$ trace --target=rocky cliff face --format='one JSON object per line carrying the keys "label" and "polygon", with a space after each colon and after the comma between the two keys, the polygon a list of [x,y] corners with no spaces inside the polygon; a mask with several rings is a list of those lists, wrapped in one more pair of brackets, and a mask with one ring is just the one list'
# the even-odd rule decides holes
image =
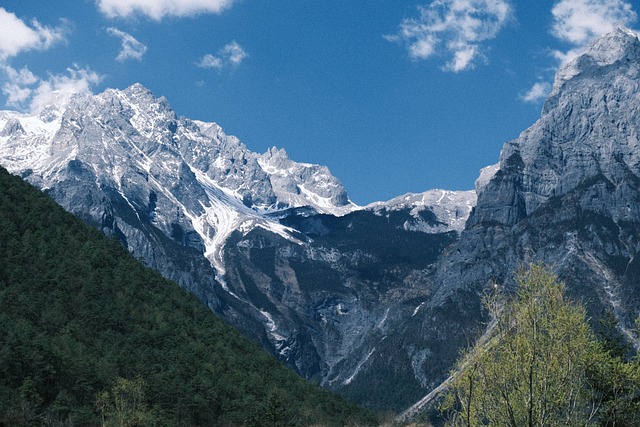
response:
{"label": "rocky cliff face", "polygon": [[[558,73],[552,93],[546,101],[540,119],[517,139],[505,144],[500,155],[499,167],[491,179],[478,189],[478,202],[459,241],[439,263],[435,278],[436,288],[429,307],[434,309],[458,300],[461,293],[472,293],[478,306],[480,292],[495,283],[509,287],[513,285],[513,272],[527,263],[540,261],[552,266],[573,296],[586,303],[595,322],[607,312],[618,318],[620,334],[633,342],[637,339],[631,330],[639,309],[640,189],[640,43],[634,33],[621,29],[595,41],[588,50]],[[425,327],[433,323],[425,318]]]}

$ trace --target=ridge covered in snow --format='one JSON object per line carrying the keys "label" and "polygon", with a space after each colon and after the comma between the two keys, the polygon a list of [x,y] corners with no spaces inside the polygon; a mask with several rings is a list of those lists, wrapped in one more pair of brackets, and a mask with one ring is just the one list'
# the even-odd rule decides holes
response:
{"label": "ridge covered in snow", "polygon": [[[297,239],[295,231],[282,226],[269,214],[294,207],[310,207],[318,213],[342,216],[355,210],[366,209],[376,212],[405,209],[416,219],[405,224],[405,229],[432,233],[452,230],[461,231],[475,201],[475,193],[434,190],[422,194],[401,196],[388,202],[378,202],[363,208],[352,203],[339,180],[324,166],[296,162],[290,159],[284,149],[272,148],[262,155],[252,152],[234,136],[226,135],[218,124],[178,117],[164,97],[158,98],[142,85],[135,84],[124,90],[109,89],[98,95],[76,94],[59,106],[49,106],[36,115],[0,110],[0,164],[45,190],[62,186],[77,173],[89,173],[98,190],[114,189],[137,215],[148,215],[166,235],[196,233],[204,246],[203,251],[221,276],[225,271],[222,252],[226,239],[235,231],[247,232],[256,227],[262,227],[289,239]],[[437,216],[438,225],[425,223],[420,216],[427,209]],[[67,206],[73,212],[75,200]]]}
{"label": "ridge covered in snow", "polygon": [[[429,233],[440,233],[450,231],[460,232],[464,229],[466,221],[476,203],[476,194],[475,190],[463,191],[452,191],[436,189],[417,194],[410,193],[394,198],[386,202],[375,202],[365,207],[366,210],[370,210],[379,215],[389,212],[407,210],[413,219],[404,223],[404,229],[410,231],[419,231]],[[432,221],[426,221],[423,217],[426,211],[435,215],[436,223]]]}
{"label": "ridge covered in snow", "polygon": [[265,214],[293,207],[308,206],[321,213],[343,215],[357,208],[349,199],[340,182],[323,166],[295,162],[289,159],[285,151],[272,148],[264,154],[251,153],[236,137],[226,135],[218,124],[191,120],[176,116],[165,98],[157,98],[139,83],[122,91],[110,89],[98,95],[77,94],[61,106],[50,106],[37,115],[0,111],[0,163],[11,172],[22,176],[43,189],[63,186],[80,170],[91,175],[97,189],[115,189],[137,215],[150,215],[155,225],[171,236],[179,226],[185,232],[195,231],[203,242],[205,254],[220,273],[225,273],[221,252],[227,238],[236,230],[246,232],[256,227],[262,227],[289,239],[296,239],[295,232],[268,218]]}

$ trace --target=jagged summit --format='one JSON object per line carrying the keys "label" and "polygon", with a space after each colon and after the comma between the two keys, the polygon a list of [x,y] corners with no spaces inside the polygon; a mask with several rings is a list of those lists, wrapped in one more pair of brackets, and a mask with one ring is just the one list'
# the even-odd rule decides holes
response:
{"label": "jagged summit", "polygon": [[633,280],[640,253],[638,235],[640,227],[640,42],[634,31],[618,29],[597,39],[578,57],[558,72],[554,91],[547,100],[539,120],[514,140],[504,144],[496,171],[482,180],[476,206],[456,247],[439,265],[437,276],[439,291],[434,301],[440,304],[460,289],[483,289],[493,283],[509,282],[508,272],[514,271],[524,263],[541,261],[554,267],[575,295],[589,295],[590,303],[599,310],[611,310],[620,322],[621,330],[631,326],[632,313],[636,310],[637,286],[624,286]]}
{"label": "jagged summit", "polygon": [[[37,147],[47,146],[49,152],[60,151],[61,146],[74,147],[75,152],[72,157],[88,162],[99,175],[123,162],[124,158],[108,156],[113,152],[133,157],[133,166],[149,172],[155,160],[167,160],[171,157],[178,162],[182,161],[213,179],[223,188],[231,192],[252,209],[265,210],[308,205],[329,213],[333,207],[345,209],[354,208],[341,184],[325,167],[291,161],[284,150],[270,150],[263,155],[251,152],[235,137],[226,135],[219,125],[178,117],[164,97],[158,98],[142,85],[137,83],[124,90],[109,89],[98,95],[77,94],[68,99],[63,106],[48,106],[37,116],[8,111],[0,112],[2,145],[16,147],[21,134],[30,139],[37,138]],[[13,155],[15,150],[7,149],[2,161],[15,173],[29,169],[36,173],[57,166],[35,161],[36,154],[31,147],[19,156]],[[298,171],[296,179],[284,186],[271,183],[272,175],[277,184],[282,176],[293,170]],[[162,146],[165,152],[159,159],[154,159]],[[322,202],[320,206],[315,206],[314,200]],[[110,143],[117,140],[117,146]],[[284,199],[280,200],[276,192]]]}
{"label": "jagged summit", "polygon": [[[571,191],[587,179],[601,175],[617,185],[637,173],[640,162],[640,143],[638,130],[640,126],[640,100],[637,95],[640,88],[640,41],[631,30],[619,29],[595,40],[586,51],[558,72],[554,91],[546,100],[540,119],[516,139],[505,144],[500,154],[499,173],[493,176],[488,185],[494,186],[515,171],[520,173],[518,184],[520,194],[517,205],[493,204],[490,210],[483,209],[480,194],[476,218],[493,218],[510,225],[530,214],[551,198],[561,196]],[[487,193],[486,186],[481,193]],[[619,212],[616,217],[624,214]]]}
{"label": "jagged summit", "polygon": [[[386,215],[390,212],[407,210],[412,219],[404,222],[403,227],[406,230],[430,233],[440,233],[454,230],[458,232],[462,231],[471,211],[476,203],[476,192],[472,190],[466,191],[452,191],[437,189],[418,194],[410,193],[394,198],[386,202],[374,202],[364,208],[378,215]],[[432,214],[436,218],[429,218]]]}
{"label": "jagged summit", "polygon": [[[89,194],[96,200],[108,200],[109,192],[115,192],[136,218],[151,217],[155,226],[172,238],[179,236],[203,251],[220,272],[224,271],[221,249],[229,235],[236,230],[247,231],[255,227],[264,227],[287,238],[295,239],[294,234],[262,214],[293,207],[308,206],[320,212],[341,215],[355,209],[341,184],[326,167],[294,162],[281,150],[271,150],[262,155],[250,151],[235,137],[226,135],[220,126],[177,116],[165,98],[158,98],[142,85],[137,83],[124,90],[109,89],[98,95],[78,94],[71,97],[63,105],[47,107],[38,116],[7,111],[0,113],[0,160],[10,171],[24,176],[33,183],[61,194],[61,203],[76,212],[81,211]],[[93,222],[122,233],[128,221],[117,221],[110,202],[100,209],[92,208]],[[83,179],[84,192],[69,188],[79,179]]]}
{"label": "jagged summit", "polygon": [[614,31],[604,35],[594,40],[588,47],[585,54],[593,59],[600,66],[610,65],[617,61],[626,58],[630,60],[638,59],[640,54],[638,34],[630,29],[623,27],[619,27]]}
{"label": "jagged summit", "polygon": [[582,76],[588,78],[598,77],[598,74],[603,72],[603,68],[610,66],[626,68],[634,63],[637,69],[637,63],[640,56],[640,41],[636,32],[626,28],[620,27],[614,31],[599,37],[586,47],[584,52],[560,69],[556,75],[552,91],[549,97],[551,101],[558,95],[564,85],[575,77]]}

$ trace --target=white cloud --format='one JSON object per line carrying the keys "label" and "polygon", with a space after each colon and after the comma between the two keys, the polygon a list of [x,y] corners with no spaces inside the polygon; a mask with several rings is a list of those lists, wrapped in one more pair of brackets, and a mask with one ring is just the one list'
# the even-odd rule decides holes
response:
{"label": "white cloud", "polygon": [[31,96],[32,90],[29,86],[33,85],[38,82],[38,78],[26,67],[18,71],[13,68],[8,66],[4,66],[3,69],[7,77],[7,81],[3,84],[2,91],[7,98],[7,106],[19,107]]}
{"label": "white cloud", "polygon": [[32,50],[47,50],[57,43],[65,41],[66,36],[69,31],[69,25],[64,19],[59,27],[44,26],[34,19],[30,23],[26,23],[14,14],[0,7],[0,81],[3,85],[0,89],[5,98],[6,105],[22,110],[29,110],[37,112],[47,105],[60,103],[74,93],[83,92],[90,92],[91,87],[101,81],[102,77],[89,69],[76,66],[67,69],[67,74],[50,74],[45,80],[24,67],[19,70],[8,64],[10,59],[24,52]]}
{"label": "white cloud", "polygon": [[235,0],[96,0],[100,11],[109,18],[126,17],[137,14],[144,15],[158,21],[167,16],[175,16],[180,17],[193,16],[202,13],[213,13],[218,14],[233,4]]}
{"label": "white cloud", "polygon": [[590,43],[594,38],[612,31],[621,26],[628,26],[636,22],[637,16],[630,3],[623,0],[561,0],[555,4],[552,10],[553,22],[551,30],[551,34],[561,41],[574,45],[571,49],[565,52],[555,50],[552,55],[563,65],[569,62],[581,53],[586,45]]}
{"label": "white cloud", "polygon": [[58,42],[64,40],[67,30],[63,27],[53,28],[41,25],[37,20],[33,19],[30,26],[14,14],[1,7],[0,8],[0,60],[4,61],[8,58],[18,55],[19,53],[33,49],[47,49]]}
{"label": "white cloud", "polygon": [[35,113],[48,105],[55,104],[59,104],[75,93],[91,93],[92,86],[96,85],[102,80],[102,76],[87,68],[81,68],[75,66],[66,70],[68,74],[50,75],[46,81],[41,81],[35,90],[30,105],[30,110]]}
{"label": "white cloud", "polygon": [[544,100],[551,91],[552,87],[551,83],[545,82],[537,82],[524,94],[520,97],[523,101],[531,103],[536,103],[540,101],[540,100]]}
{"label": "white cloud", "polygon": [[147,50],[147,46],[140,42],[131,35],[116,28],[112,27],[106,29],[110,34],[120,38],[121,40],[121,50],[116,58],[117,61],[122,62],[128,59],[134,59],[140,61]]}
{"label": "white cloud", "polygon": [[385,36],[386,40],[406,43],[411,59],[427,59],[443,51],[452,58],[444,65],[443,70],[457,72],[472,68],[478,58],[484,58],[482,51],[482,43],[493,39],[508,21],[512,14],[512,8],[508,0],[435,0],[427,6],[419,6],[419,18],[404,20],[397,34]]}
{"label": "white cloud", "polygon": [[451,71],[456,72],[462,71],[468,68],[472,68],[473,66],[472,62],[478,55],[478,46],[469,45],[467,46],[461,46],[454,50],[454,58],[447,63],[446,69]]}
{"label": "white cloud", "polygon": [[232,41],[221,49],[216,56],[209,54],[204,55],[196,65],[201,68],[208,68],[221,69],[227,65],[236,66],[240,64],[248,55],[242,47],[236,42]]}
{"label": "white cloud", "polygon": [[561,0],[551,9],[554,20],[552,28],[552,34],[561,40],[569,42],[575,45],[584,45],[595,37],[612,31],[619,25],[625,26],[634,22],[637,17],[630,4],[622,0]]}
{"label": "white cloud", "polygon": [[551,50],[551,56],[556,59],[560,68],[566,65],[574,59],[583,53],[586,45],[582,45],[566,51],[556,50]]}
{"label": "white cloud", "polygon": [[223,63],[222,59],[211,54],[207,54],[203,56],[203,57],[197,64],[198,67],[203,68],[211,68],[220,69],[223,67]]}
{"label": "white cloud", "polygon": [[7,79],[2,88],[2,92],[7,98],[7,105],[21,109],[27,109],[34,113],[38,112],[48,105],[61,103],[75,93],[91,93],[91,88],[101,81],[103,77],[88,68],[82,68],[75,66],[66,70],[68,74],[49,75],[46,80],[38,77],[26,68],[16,70],[9,66],[2,67]]}
{"label": "white cloud", "polygon": [[232,64],[236,65],[241,63],[248,55],[240,45],[237,42],[233,41],[228,44],[222,49],[220,53],[223,58],[227,58]]}

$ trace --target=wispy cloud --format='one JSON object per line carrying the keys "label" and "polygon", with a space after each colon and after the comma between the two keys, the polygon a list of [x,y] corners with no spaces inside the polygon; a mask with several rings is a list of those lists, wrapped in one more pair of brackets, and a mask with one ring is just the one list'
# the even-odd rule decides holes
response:
{"label": "wispy cloud", "polygon": [[222,59],[218,57],[211,54],[205,54],[202,58],[196,65],[201,68],[209,68],[220,69],[223,67],[223,63]]}
{"label": "wispy cloud", "polygon": [[230,63],[234,65],[240,64],[248,55],[240,45],[237,42],[233,41],[228,44],[221,50],[221,54],[223,58],[227,58]]}
{"label": "wispy cloud", "polygon": [[31,86],[36,84],[39,79],[26,67],[19,70],[4,65],[3,70],[6,76],[6,81],[3,85],[2,90],[3,94],[7,97],[7,104],[8,106],[20,108],[31,97],[33,90]]}
{"label": "wispy cloud", "polygon": [[218,14],[232,5],[235,0],[182,0],[178,1],[174,0],[96,0],[101,13],[110,18],[127,17],[134,15],[142,15],[158,21],[168,16],[174,16],[181,17],[192,16],[203,13],[211,13]]}
{"label": "wispy cloud", "polygon": [[221,49],[218,53],[218,55],[207,54],[202,57],[200,61],[195,64],[199,67],[204,68],[221,69],[226,66],[238,66],[248,55],[244,49],[235,41],[232,41]]}
{"label": "wispy cloud", "polygon": [[48,105],[59,104],[74,94],[79,93],[92,93],[92,87],[98,84],[102,80],[102,76],[88,68],[81,68],[74,64],[74,68],[67,68],[67,74],[50,75],[47,80],[41,80],[34,91],[30,106],[31,112],[36,112]]}
{"label": "wispy cloud", "polygon": [[4,65],[2,70],[6,76],[6,81],[2,88],[2,92],[7,98],[7,105],[23,110],[29,110],[35,114],[48,105],[59,104],[75,93],[92,93],[91,89],[102,80],[102,76],[88,68],[81,68],[75,64],[73,68],[68,68],[66,74],[49,75],[46,79],[41,79],[25,67],[20,70],[16,70],[10,66]]}
{"label": "wispy cloud", "polygon": [[630,3],[623,0],[560,0],[552,9],[553,22],[551,30],[551,34],[561,41],[568,43],[574,47],[567,51],[554,50],[552,55],[559,60],[562,66],[580,54],[583,50],[594,38],[612,31],[619,26],[628,26],[636,22],[637,16]]}
{"label": "wispy cloud", "polygon": [[121,38],[121,50],[116,58],[116,61],[123,62],[129,59],[139,60],[140,62],[147,50],[147,46],[136,39],[131,35],[116,28],[111,27],[106,30],[112,35]]}
{"label": "wispy cloud", "polygon": [[63,20],[59,27],[51,27],[43,25],[34,19],[27,23],[13,14],[0,6],[0,72],[1,92],[6,98],[6,105],[17,109],[38,112],[47,105],[58,104],[74,93],[83,92],[91,92],[91,87],[100,82],[103,77],[87,68],[82,68],[76,65],[66,70],[66,74],[50,74],[45,78],[38,77],[26,67],[17,69],[8,64],[10,59],[24,52],[32,50],[46,50],[58,43],[66,41],[66,37],[69,32],[69,24]]}
{"label": "wispy cloud", "polygon": [[29,25],[12,13],[1,7],[0,8],[0,61],[4,61],[9,58],[17,55],[22,52],[34,49],[44,50],[65,39],[67,31],[66,26],[54,27],[44,26],[34,19]]}
{"label": "wispy cloud", "polygon": [[510,3],[506,0],[434,0],[427,6],[418,6],[419,18],[404,19],[397,34],[384,36],[389,41],[401,42],[406,45],[411,59],[427,59],[437,54],[444,54],[450,57],[443,67],[445,71],[458,72],[473,68],[477,59],[486,59],[483,47],[484,42],[494,39],[510,18],[513,12]]}
{"label": "wispy cloud", "polygon": [[525,93],[520,96],[520,97],[524,102],[535,103],[545,99],[551,91],[552,87],[551,83],[545,82],[537,82]]}

